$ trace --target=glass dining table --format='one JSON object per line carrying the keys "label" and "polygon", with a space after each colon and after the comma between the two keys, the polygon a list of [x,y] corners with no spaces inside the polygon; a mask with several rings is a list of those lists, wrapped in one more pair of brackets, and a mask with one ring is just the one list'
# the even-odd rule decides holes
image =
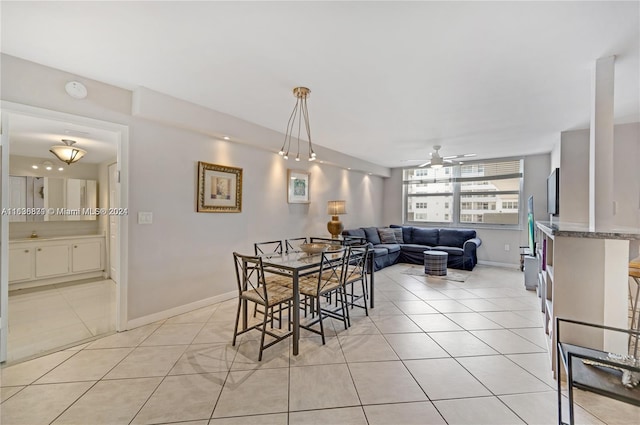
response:
{"label": "glass dining table", "polygon": [[[310,254],[300,251],[290,251],[279,254],[277,253],[266,254],[261,256],[265,272],[291,277],[293,290],[294,294],[293,303],[292,324],[293,328],[292,334],[293,338],[293,355],[298,355],[299,348],[300,328],[300,307],[299,284],[299,278],[313,273],[318,271],[322,261],[322,253]],[[370,307],[374,307],[373,296],[374,282],[373,263],[372,256],[373,252],[371,252],[368,270],[369,278],[369,287]]]}

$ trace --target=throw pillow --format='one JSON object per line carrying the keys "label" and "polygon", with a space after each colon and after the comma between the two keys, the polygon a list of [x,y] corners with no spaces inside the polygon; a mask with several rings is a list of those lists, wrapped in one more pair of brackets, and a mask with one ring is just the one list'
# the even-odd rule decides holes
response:
{"label": "throw pillow", "polygon": [[396,244],[397,242],[395,235],[394,229],[386,228],[378,228],[378,233],[382,244]]}
{"label": "throw pillow", "polygon": [[376,227],[368,227],[366,228],[362,228],[365,233],[368,242],[372,243],[374,245],[380,244],[381,243],[378,232]]}
{"label": "throw pillow", "polygon": [[403,229],[401,228],[393,228],[393,229],[397,243],[405,243],[403,237]]}

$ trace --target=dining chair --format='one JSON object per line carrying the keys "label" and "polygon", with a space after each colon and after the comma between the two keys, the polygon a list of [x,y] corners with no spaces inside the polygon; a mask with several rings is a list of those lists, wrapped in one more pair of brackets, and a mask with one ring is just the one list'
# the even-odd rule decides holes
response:
{"label": "dining chair", "polygon": [[[349,245],[343,273],[342,275],[344,283],[347,299],[347,303],[351,308],[356,307],[364,309],[368,317],[368,312],[367,301],[368,297],[367,280],[367,265],[369,250],[369,244],[363,244],[359,245]],[[355,285],[358,281],[361,285],[361,293],[356,293],[354,290]],[[356,303],[360,300],[363,300],[362,305]],[[350,317],[347,316],[350,327]],[[350,293],[348,290],[350,286]]]}
{"label": "dining chair", "polygon": [[285,248],[286,252],[295,251],[299,251],[299,245],[309,242],[307,241],[309,240],[305,237],[299,237],[301,238],[296,238],[286,239],[285,242]]}
{"label": "dining chair", "polygon": [[[300,278],[299,283],[299,290],[301,295],[310,297],[314,303],[313,318],[308,322],[299,326],[317,334],[321,335],[323,346],[325,343],[325,336],[323,322],[324,318],[331,317],[343,321],[346,330],[348,326],[348,314],[344,281],[342,277],[347,251],[347,247],[339,247],[341,248],[323,252],[320,268],[318,273]],[[340,305],[338,308],[332,308],[331,302],[322,304],[324,296],[332,293],[336,293],[336,298]],[[319,330],[311,327],[319,322]]]}
{"label": "dining chair", "polygon": [[275,240],[277,241],[259,242],[254,244],[254,251],[256,256],[274,253],[278,254],[282,254],[283,250],[283,245],[281,240]]}
{"label": "dining chair", "polygon": [[[237,336],[254,329],[261,330],[260,348],[258,360],[262,361],[263,350],[292,335],[291,326],[291,304],[294,296],[292,289],[270,281],[265,275],[261,256],[248,256],[233,252],[239,296],[232,346],[235,346]],[[242,305],[248,301],[264,307],[263,321],[239,331],[238,330],[239,323],[242,311]],[[287,312],[288,332],[278,334],[266,328],[270,322],[272,330],[275,313],[279,315],[279,328],[282,324],[282,313],[285,308]],[[265,345],[265,335],[272,336],[275,340]]]}
{"label": "dining chair", "polygon": [[[275,254],[283,254],[283,245],[281,240],[276,240],[274,241],[260,242],[254,243],[254,252],[256,256],[262,255]],[[266,275],[268,279],[275,283],[292,288],[291,279],[285,276],[273,275]],[[254,316],[255,318],[258,312],[263,313],[258,307],[257,303],[254,308]]]}

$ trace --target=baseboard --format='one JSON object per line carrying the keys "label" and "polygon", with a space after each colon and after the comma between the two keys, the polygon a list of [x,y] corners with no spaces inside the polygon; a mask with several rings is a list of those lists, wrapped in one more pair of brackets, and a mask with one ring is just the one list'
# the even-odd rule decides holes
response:
{"label": "baseboard", "polygon": [[514,268],[519,270],[520,264],[510,263],[494,262],[490,261],[478,260],[477,264],[497,267],[508,268]]}
{"label": "baseboard", "polygon": [[127,330],[153,323],[160,320],[164,320],[177,315],[187,313],[194,310],[228,300],[237,297],[237,291],[234,291],[222,294],[183,305],[127,321],[125,328],[122,330]]}

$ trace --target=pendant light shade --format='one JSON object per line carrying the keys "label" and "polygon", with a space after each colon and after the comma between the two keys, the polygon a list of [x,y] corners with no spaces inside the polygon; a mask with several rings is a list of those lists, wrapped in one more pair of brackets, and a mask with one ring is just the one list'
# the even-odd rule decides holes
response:
{"label": "pendant light shade", "polygon": [[59,159],[67,164],[71,164],[79,160],[86,154],[85,150],[74,147],[73,146],[76,142],[72,140],[66,139],[62,139],[63,145],[55,145],[50,148],[50,152],[56,156]]}

